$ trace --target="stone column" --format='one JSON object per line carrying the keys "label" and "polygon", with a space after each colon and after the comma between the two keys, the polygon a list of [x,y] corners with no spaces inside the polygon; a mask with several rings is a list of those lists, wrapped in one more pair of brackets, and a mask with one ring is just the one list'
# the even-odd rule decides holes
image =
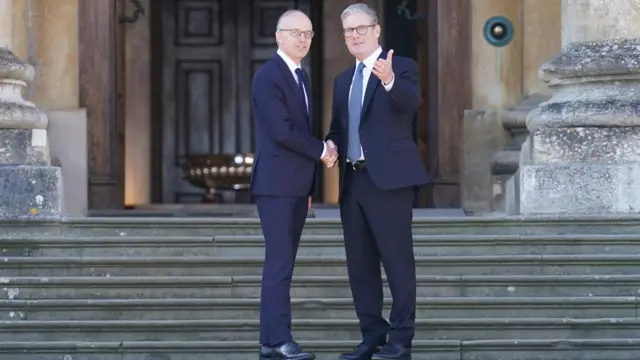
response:
{"label": "stone column", "polygon": [[0,0],[0,218],[44,218],[60,216],[61,204],[61,173],[59,168],[50,165],[47,131],[48,120],[45,114],[23,98],[26,87],[33,80],[35,73],[33,68],[12,53],[12,0]]}
{"label": "stone column", "polygon": [[11,48],[13,31],[12,26],[13,6],[13,0],[0,0],[0,48]]}
{"label": "stone column", "polygon": [[527,141],[527,157],[521,160],[521,193],[520,212],[524,215],[542,214],[577,215],[640,214],[640,0],[562,0],[562,52],[549,60],[540,68],[540,76],[553,90],[553,97],[530,113],[526,122],[531,135]]}

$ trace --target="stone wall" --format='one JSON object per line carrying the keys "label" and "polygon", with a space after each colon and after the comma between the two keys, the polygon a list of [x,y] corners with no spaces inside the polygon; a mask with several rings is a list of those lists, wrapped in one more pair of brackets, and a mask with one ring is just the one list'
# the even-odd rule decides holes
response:
{"label": "stone wall", "polygon": [[[472,0],[472,54],[474,60],[471,70],[471,77],[473,96],[473,108],[467,111],[463,123],[465,137],[460,155],[463,171],[461,182],[463,207],[471,213],[480,214],[506,211],[506,182],[517,169],[521,143],[526,136],[525,119],[528,113],[552,93],[538,75],[538,70],[545,60],[560,50],[560,0]],[[511,20],[514,26],[514,39],[505,47],[495,47],[484,40],[482,28],[486,20],[494,16],[504,16]]]}

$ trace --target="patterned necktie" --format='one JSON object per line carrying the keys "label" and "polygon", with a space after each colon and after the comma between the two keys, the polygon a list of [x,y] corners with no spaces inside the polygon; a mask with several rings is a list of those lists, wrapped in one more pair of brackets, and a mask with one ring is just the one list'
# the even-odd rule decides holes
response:
{"label": "patterned necktie", "polygon": [[303,70],[300,68],[296,68],[295,72],[297,76],[297,80],[299,91],[300,99],[301,99],[304,110],[305,117],[308,119],[309,117],[308,109],[306,99],[304,87],[304,79]]}
{"label": "patterned necktie", "polygon": [[363,83],[363,74],[364,64],[361,62],[358,66],[355,74],[352,86],[348,110],[349,110],[348,143],[348,148],[347,157],[352,164],[358,161],[361,155],[361,146],[359,134],[359,129],[361,117],[362,105]]}

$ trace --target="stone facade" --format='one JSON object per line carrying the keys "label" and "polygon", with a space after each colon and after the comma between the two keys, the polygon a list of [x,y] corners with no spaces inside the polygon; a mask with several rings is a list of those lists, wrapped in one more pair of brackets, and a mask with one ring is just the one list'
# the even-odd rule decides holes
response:
{"label": "stone facade", "polygon": [[[458,153],[446,156],[459,157],[459,181],[462,207],[476,214],[506,211],[509,198],[512,202],[519,194],[508,190],[518,178],[511,176],[520,166],[522,140],[529,134],[524,120],[529,112],[552,95],[548,76],[566,76],[554,73],[552,61],[543,68],[544,78],[539,77],[540,66],[560,52],[562,46],[578,40],[604,40],[616,35],[631,39],[634,34],[634,1],[619,1],[628,4],[621,22],[612,22],[597,14],[597,0],[592,3],[553,0],[461,0],[468,9],[470,71],[468,76],[471,92],[471,102],[464,117],[450,119],[461,124],[460,134],[443,134],[460,138]],[[23,94],[46,113],[49,120],[51,161],[61,165],[65,191],[64,213],[84,215],[88,207],[87,190],[88,167],[93,163],[87,149],[92,147],[94,133],[86,131],[95,116],[95,110],[86,111],[81,104],[82,75],[91,69],[84,68],[78,59],[83,46],[78,25],[85,0],[56,0],[55,6],[48,0],[0,0],[9,11],[2,14],[11,22],[0,22],[0,42],[11,42],[13,52],[37,70],[33,83]],[[145,204],[150,202],[149,184],[154,181],[148,171],[153,154],[148,128],[152,120],[151,95],[152,62],[150,57],[152,13],[148,12],[134,23],[110,25],[124,46],[122,85],[118,96],[125,94],[127,99],[119,113],[126,121],[124,193],[130,204]],[[323,32],[323,97],[330,98],[333,77],[352,61],[344,46],[335,42],[340,29],[327,23],[317,27]],[[506,16],[514,23],[514,40],[505,47],[496,48],[482,38],[482,26],[487,19],[496,15]],[[552,127],[554,132],[536,136],[524,146],[532,149],[534,162],[546,156],[550,162],[559,156],[563,143],[555,141],[560,127]],[[337,192],[336,171],[329,171],[324,174],[325,201],[332,203]],[[323,9],[323,18],[334,20],[350,1],[327,2]],[[567,133],[563,138],[568,146],[580,136],[588,136],[594,129],[588,129],[583,133]],[[131,13],[131,5],[128,1],[113,0],[118,13]],[[620,139],[619,130],[612,129],[597,136]],[[330,102],[325,102],[323,128],[328,128]],[[632,149],[633,133],[624,134],[625,149]],[[371,0],[371,4],[380,10],[384,8],[384,0]],[[619,11],[614,2],[607,2],[609,11]],[[439,92],[446,94],[446,85],[439,84]],[[635,47],[633,40],[618,46]],[[442,43],[446,44],[447,39],[444,33],[439,33]],[[611,148],[620,157],[625,150]],[[574,154],[563,160],[570,161],[581,154]],[[72,141],[63,138],[65,134],[73,134]],[[152,5],[148,0],[142,2],[147,9]],[[437,142],[446,143],[450,139],[442,137]],[[558,55],[567,59],[570,54]]]}

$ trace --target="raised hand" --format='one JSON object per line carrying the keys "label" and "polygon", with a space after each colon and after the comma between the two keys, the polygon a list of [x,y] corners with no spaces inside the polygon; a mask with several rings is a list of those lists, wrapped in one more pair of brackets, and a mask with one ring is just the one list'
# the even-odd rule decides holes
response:
{"label": "raised hand", "polygon": [[391,83],[394,78],[394,74],[392,66],[392,59],[394,51],[392,48],[387,54],[386,59],[379,58],[374,65],[372,72],[381,80],[383,84],[387,85]]}

